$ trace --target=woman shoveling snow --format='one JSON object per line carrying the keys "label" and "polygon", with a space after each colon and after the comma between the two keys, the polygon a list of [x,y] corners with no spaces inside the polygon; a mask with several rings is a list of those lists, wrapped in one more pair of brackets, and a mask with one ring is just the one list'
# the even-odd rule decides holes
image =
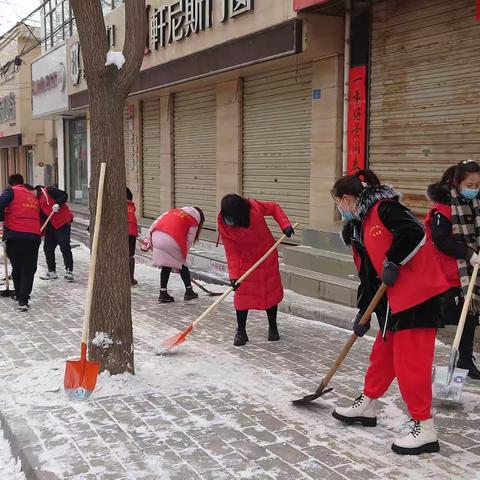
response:
{"label": "woman shoveling snow", "polygon": [[332,190],[332,195],[343,220],[347,221],[343,231],[345,243],[352,246],[355,263],[359,273],[360,281],[358,300],[359,313],[352,329],[359,336],[363,336],[370,327],[360,325],[359,320],[382,282],[388,286],[386,299],[375,309],[381,328],[371,351],[370,362],[365,378],[363,392],[350,407],[337,407],[333,413],[335,418],[345,423],[374,427],[377,423],[377,400],[384,395],[396,377],[401,393],[413,421],[412,429],[408,434],[395,439],[391,449],[398,454],[417,455],[423,453],[440,451],[432,416],[432,370],[436,330],[440,323],[439,295],[448,290],[448,284],[438,263],[433,244],[426,241],[424,229],[414,215],[399,202],[399,194],[389,186],[381,185],[375,174],[369,169],[338,179]]}

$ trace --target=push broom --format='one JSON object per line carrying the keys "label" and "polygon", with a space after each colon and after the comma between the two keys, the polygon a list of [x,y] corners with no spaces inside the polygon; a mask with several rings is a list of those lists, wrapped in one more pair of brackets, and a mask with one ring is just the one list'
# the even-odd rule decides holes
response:
{"label": "push broom", "polygon": [[462,309],[454,340],[451,349],[448,366],[434,366],[433,372],[432,391],[433,397],[439,400],[444,400],[456,402],[460,402],[464,384],[469,370],[456,368],[456,364],[458,359],[460,341],[462,336],[478,274],[480,265],[476,264],[473,271]]}
{"label": "push broom", "polygon": [[[330,369],[315,392],[313,394],[307,395],[302,398],[291,401],[295,405],[305,405],[332,391],[334,388],[327,388],[330,381],[348,354],[358,337],[357,333],[352,333],[348,340]],[[375,309],[381,300],[387,288],[386,284],[382,283],[370,303],[367,309],[364,313],[359,323],[362,326],[368,323],[369,320]]]}
{"label": "push broom", "polygon": [[65,392],[70,399],[76,401],[82,401],[87,399],[91,394],[95,387],[100,367],[100,363],[87,360],[87,345],[91,312],[97,255],[102,214],[103,200],[106,164],[103,161],[100,166],[100,173],[97,200],[95,223],[92,245],[86,301],[81,342],[81,351],[80,360],[71,361],[67,361],[65,370],[64,383]]}
{"label": "push broom", "polygon": [[[187,336],[193,331],[200,322],[219,306],[220,303],[254,271],[272,254],[285,239],[287,235],[282,235],[268,251],[253,265],[237,280],[235,287],[231,286],[204,312],[183,331],[168,339],[162,344],[163,350],[157,354],[162,355],[185,341]],[[296,223],[292,228],[297,228],[300,223]]]}
{"label": "push broom", "polygon": [[[8,260],[6,248],[6,244],[4,242],[3,245],[4,268],[5,274],[5,289],[0,292],[0,297],[13,297],[15,294],[15,290],[10,290],[10,280],[8,270]],[[50,221],[54,213],[53,211],[52,211],[42,226],[40,232],[44,230]]]}

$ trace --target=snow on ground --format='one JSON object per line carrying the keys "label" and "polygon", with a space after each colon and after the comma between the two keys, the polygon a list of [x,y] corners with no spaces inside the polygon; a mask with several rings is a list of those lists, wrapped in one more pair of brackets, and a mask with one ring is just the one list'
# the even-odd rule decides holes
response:
{"label": "snow on ground", "polygon": [[21,470],[20,463],[12,456],[9,443],[4,437],[3,431],[0,428],[0,479],[5,480],[25,480],[25,476]]}

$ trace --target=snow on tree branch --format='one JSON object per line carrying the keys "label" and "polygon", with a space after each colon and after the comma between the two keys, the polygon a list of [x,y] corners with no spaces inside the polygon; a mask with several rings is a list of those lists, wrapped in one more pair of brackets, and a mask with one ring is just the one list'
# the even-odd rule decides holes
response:
{"label": "snow on tree branch", "polygon": [[125,58],[122,52],[118,52],[110,50],[107,53],[106,61],[105,66],[114,65],[116,66],[118,70],[121,70],[123,66],[125,63]]}

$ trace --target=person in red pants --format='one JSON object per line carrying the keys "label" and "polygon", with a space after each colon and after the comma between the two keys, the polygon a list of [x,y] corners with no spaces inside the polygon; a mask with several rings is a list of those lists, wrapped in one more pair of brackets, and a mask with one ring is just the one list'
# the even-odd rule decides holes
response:
{"label": "person in red pants", "polygon": [[358,300],[359,311],[352,330],[359,336],[363,336],[370,326],[359,326],[361,317],[382,282],[389,286],[386,295],[375,311],[381,328],[372,348],[369,366],[365,377],[363,393],[348,407],[337,407],[333,413],[335,418],[345,423],[374,427],[377,423],[377,400],[384,395],[396,377],[401,393],[413,421],[411,432],[393,441],[392,450],[399,454],[417,455],[422,453],[439,451],[438,440],[432,417],[432,370],[436,330],[440,323],[439,295],[448,290],[448,283],[437,261],[433,244],[427,240],[423,227],[417,219],[399,200],[399,195],[392,187],[381,185],[375,174],[369,170],[362,170],[355,174],[342,177],[335,184],[331,193],[345,223],[343,233],[344,242],[352,247],[360,281]]}
{"label": "person in red pants", "polygon": [[126,190],[127,200],[128,224],[129,246],[129,265],[131,286],[137,285],[138,283],[134,276],[135,270],[135,255],[136,243],[138,235],[138,224],[136,216],[136,207],[133,201],[133,195],[130,189],[127,186]]}
{"label": "person in red pants", "polygon": [[247,316],[250,309],[266,311],[269,324],[268,341],[276,341],[280,340],[277,324],[277,311],[284,294],[279,270],[278,253],[274,252],[248,277],[237,288],[235,286],[238,279],[274,245],[275,241],[265,219],[266,215],[273,217],[287,237],[291,237],[294,233],[291,223],[278,203],[247,199],[235,194],[229,194],[222,199],[220,212],[217,220],[219,233],[222,238],[226,254],[231,285],[236,288],[234,302],[237,319],[237,330],[234,340],[234,346],[243,346],[249,341],[246,331]]}

